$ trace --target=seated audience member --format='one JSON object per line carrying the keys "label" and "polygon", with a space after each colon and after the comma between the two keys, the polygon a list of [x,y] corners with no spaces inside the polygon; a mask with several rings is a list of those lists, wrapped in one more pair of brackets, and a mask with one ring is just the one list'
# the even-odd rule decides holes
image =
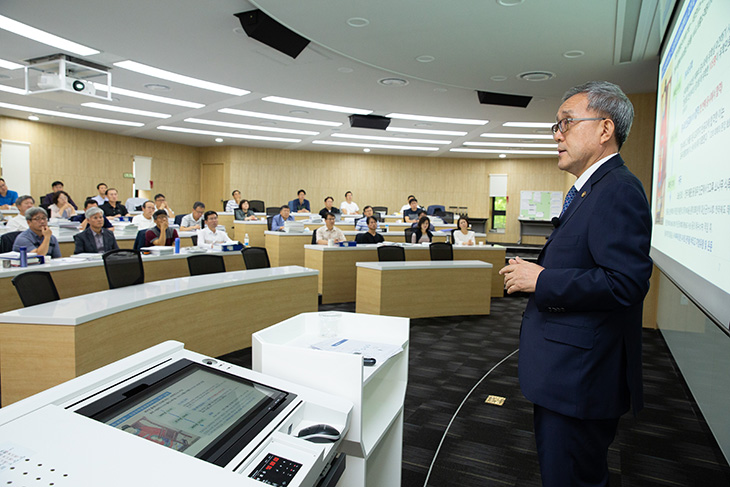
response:
{"label": "seated audience member", "polygon": [[155,225],[155,223],[152,216],[155,211],[155,206],[153,201],[147,200],[142,205],[142,214],[134,216],[132,220],[132,224],[136,225],[139,230],[145,230],[150,228]]}
{"label": "seated audience member", "polygon": [[203,217],[205,210],[205,204],[199,201],[196,201],[193,206],[193,210],[191,214],[184,215],[180,224],[180,231],[192,231],[201,229],[203,226]]}
{"label": "seated audience member", "polygon": [[[363,217],[358,219],[355,226],[355,231],[366,231],[369,225],[367,221],[367,217],[373,216],[373,208],[369,205],[364,207],[363,212]],[[376,222],[377,224],[377,217]]]}
{"label": "seated audience member", "polygon": [[272,225],[271,227],[272,231],[284,231],[285,227],[285,221],[294,221],[294,217],[290,215],[290,209],[288,205],[281,205],[279,214],[274,216],[272,220]]}
{"label": "seated audience member", "polygon": [[359,244],[375,244],[384,242],[384,238],[381,234],[377,233],[378,223],[377,219],[373,216],[369,216],[364,218],[367,222],[367,231],[363,233],[359,233],[356,237],[356,242]]}
{"label": "seated audience member", "polygon": [[204,215],[205,228],[201,229],[197,231],[197,246],[207,248],[212,248],[214,244],[223,244],[234,243],[234,241],[229,238],[224,229],[218,229],[218,214],[214,211],[206,211]]}
{"label": "seated audience member", "polygon": [[415,196],[413,195],[409,195],[407,198],[407,203],[401,207],[400,212],[401,214],[406,210],[410,209],[410,201],[411,199],[415,199]]}
{"label": "seated audience member", "polygon": [[254,220],[258,220],[253,211],[250,207],[250,202],[246,199],[241,199],[237,207],[234,211],[234,220],[247,220],[249,221]]}
{"label": "seated audience member", "polygon": [[337,243],[346,241],[345,235],[340,229],[335,226],[335,215],[331,213],[325,216],[325,226],[321,227],[316,230],[316,243],[320,245],[327,245],[329,240],[332,240]]}
{"label": "seated audience member", "polygon": [[419,207],[416,199],[412,198],[409,202],[409,208],[403,211],[404,222],[414,222],[419,221],[420,215],[425,212]]}
{"label": "seated audience member", "polygon": [[350,190],[345,193],[345,201],[341,202],[340,208],[343,214],[350,215],[355,215],[359,213],[359,206],[353,202],[353,194]]}
{"label": "seated audience member", "polygon": [[76,210],[69,202],[69,197],[67,192],[60,190],[53,195],[53,202],[48,209],[50,212],[52,218],[69,219],[75,215],[76,215]]}
{"label": "seated audience member", "polygon": [[[98,207],[96,200],[89,198],[85,200],[84,207],[84,213],[80,214],[77,214],[70,218],[71,221],[79,222],[81,224],[79,227],[79,231],[85,230],[88,224],[85,213],[89,208],[94,207]],[[104,228],[114,232],[114,228],[111,222],[104,216]]]}
{"label": "seated audience member", "polygon": [[108,199],[106,195],[106,192],[108,188],[105,183],[99,183],[96,188],[99,193],[91,198],[96,201],[99,206],[103,205]]}
{"label": "seated audience member", "polygon": [[13,251],[19,251],[20,247],[25,247],[28,253],[34,253],[38,255],[47,255],[53,258],[61,258],[61,252],[56,237],[53,236],[51,230],[48,226],[48,218],[47,213],[44,209],[36,207],[31,207],[26,211],[25,215],[29,228],[17,236],[13,245]]}
{"label": "seated audience member", "polygon": [[104,228],[104,224],[105,218],[103,210],[97,206],[91,206],[85,213],[85,220],[88,224],[85,230],[75,235],[74,236],[75,249],[73,254],[86,253],[103,253],[110,250],[114,250],[119,248],[114,235],[112,232]]}
{"label": "seated audience member", "polygon": [[127,215],[128,211],[124,205],[118,201],[118,191],[114,188],[110,188],[106,190],[106,195],[109,200],[100,206],[103,211],[106,217],[118,219]]}
{"label": "seated audience member", "polygon": [[[47,208],[53,203],[53,197],[55,193],[64,189],[64,184],[60,181],[54,181],[52,184],[52,191],[44,196],[41,201],[41,206]],[[69,202],[74,209],[78,209],[78,207],[70,196],[68,196]]]}
{"label": "seated audience member", "polygon": [[241,200],[241,194],[239,190],[233,190],[232,195],[233,199],[227,201],[225,208],[225,212],[232,212],[239,207]]}
{"label": "seated audience member", "polygon": [[414,232],[411,237],[411,243],[425,243],[433,241],[433,235],[430,229],[430,219],[426,216],[422,216],[418,222],[418,226]]}
{"label": "seated audience member", "polygon": [[301,212],[299,213],[306,212],[311,212],[310,202],[305,199],[306,193],[304,189],[300,189],[297,194],[297,199],[291,200],[288,204],[289,208],[292,213]]}
{"label": "seated audience member", "polygon": [[338,208],[333,207],[334,200],[332,196],[328,196],[324,199],[325,207],[320,210],[319,215],[324,219],[327,213],[331,213],[336,215],[341,213]]}
{"label": "seated audience member", "polygon": [[165,195],[161,194],[156,194],[154,198],[156,210],[165,210],[169,218],[174,218],[175,214],[173,210],[169,206],[166,201]]}
{"label": "seated audience member", "polygon": [[458,228],[452,233],[453,235],[454,245],[476,245],[475,235],[475,231],[468,231],[469,222],[466,217],[461,217],[458,222]]}
{"label": "seated audience member", "polygon": [[7,231],[23,231],[29,229],[28,223],[25,217],[25,214],[27,210],[34,206],[35,203],[33,198],[28,195],[22,195],[15,200],[15,205],[20,213],[9,220],[6,226]]}
{"label": "seated audience member", "polygon": [[169,222],[167,212],[164,210],[158,210],[153,213],[153,218],[155,222],[155,226],[151,227],[145,234],[145,246],[173,246],[176,238],[178,238],[177,230],[169,228]]}
{"label": "seated audience member", "polygon": [[5,181],[3,178],[0,178],[0,209],[9,209],[11,205],[15,204],[18,197],[18,193],[14,191],[9,190]]}

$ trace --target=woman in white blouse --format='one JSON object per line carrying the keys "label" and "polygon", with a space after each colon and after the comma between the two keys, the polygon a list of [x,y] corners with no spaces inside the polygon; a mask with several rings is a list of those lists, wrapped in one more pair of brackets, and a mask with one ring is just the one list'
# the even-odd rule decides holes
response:
{"label": "woman in white blouse", "polygon": [[68,219],[76,214],[76,210],[69,202],[68,194],[64,191],[57,191],[53,197],[53,203],[49,207],[51,218],[55,218]]}
{"label": "woman in white blouse", "polygon": [[453,233],[454,245],[475,245],[475,231],[468,231],[469,222],[467,218],[461,217],[458,221],[458,228]]}

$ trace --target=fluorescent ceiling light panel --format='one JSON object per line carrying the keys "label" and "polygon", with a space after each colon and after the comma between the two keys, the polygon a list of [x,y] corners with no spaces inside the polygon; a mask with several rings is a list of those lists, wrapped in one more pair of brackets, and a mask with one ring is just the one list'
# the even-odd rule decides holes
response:
{"label": "fluorescent ceiling light panel", "polygon": [[0,68],[11,70],[19,69],[24,67],[23,65],[6,60],[2,59],[0,59]]}
{"label": "fluorescent ceiling light panel", "polygon": [[175,132],[187,133],[201,135],[206,135],[220,137],[237,138],[241,139],[256,140],[294,143],[301,142],[301,139],[285,138],[261,136],[249,135],[223,132],[202,130],[177,127],[167,126],[158,126],[157,129]]}
{"label": "fluorescent ceiling light panel", "polygon": [[548,148],[557,150],[557,144],[524,143],[514,142],[515,143],[503,142],[464,142],[463,145],[470,146],[493,147],[511,147],[534,148]]}
{"label": "fluorescent ceiling light panel", "polygon": [[88,102],[81,105],[85,107],[121,113],[124,113],[142,116],[154,118],[161,118],[163,119],[172,117],[170,116],[172,115],[163,113],[134,109],[93,102]]}
{"label": "fluorescent ceiling light panel", "polygon": [[323,126],[338,127],[343,124],[340,122],[334,122],[302,118],[276,115],[259,112],[255,112],[235,109],[226,108],[218,110],[221,113],[229,114],[247,117],[290,122]]}
{"label": "fluorescent ceiling light panel", "polygon": [[0,28],[35,41],[54,47],[74,53],[81,56],[90,56],[99,53],[99,51],[66,39],[57,36],[14,20],[4,16],[0,15]]}
{"label": "fluorescent ceiling light panel", "polygon": [[26,95],[26,90],[24,89],[12,87],[4,85],[0,85],[0,91],[3,91],[9,93],[21,95]]}
{"label": "fluorescent ceiling light panel", "polygon": [[467,135],[467,132],[457,131],[435,130],[423,129],[418,129],[395,127],[390,126],[386,128],[386,132],[387,131],[403,133],[409,133],[431,135],[456,136],[463,136]]}
{"label": "fluorescent ceiling light panel", "polygon": [[248,95],[250,91],[202,80],[164,70],[129,60],[114,63],[115,66],[150,76],[182,84],[212,91],[239,96]]}
{"label": "fluorescent ceiling light panel", "polygon": [[558,156],[556,151],[523,150],[512,150],[490,149],[479,149],[457,148],[453,148],[449,150],[452,152],[481,153],[509,154],[528,155],[549,155]]}
{"label": "fluorescent ceiling light panel", "polygon": [[449,144],[453,141],[445,140],[423,139],[404,138],[394,137],[372,136],[337,133],[332,133],[331,137],[347,138],[365,140],[372,140],[390,142],[422,143],[437,144]]}
{"label": "fluorescent ceiling light panel", "polygon": [[143,123],[118,120],[95,117],[49,110],[5,103],[0,102],[0,108],[29,112],[36,114],[40,114],[58,117],[74,119],[102,123],[127,126],[136,127],[141,127],[145,125]]}
{"label": "fluorescent ceiling light panel", "polygon": [[315,109],[343,113],[353,114],[368,115],[372,113],[372,110],[368,110],[348,107],[333,105],[319,103],[287,98],[275,96],[268,96],[261,99],[264,101],[281,104]]}
{"label": "fluorescent ceiling light panel", "polygon": [[190,123],[196,123],[200,124],[233,128],[248,130],[263,131],[279,133],[285,133],[299,135],[318,135],[320,132],[270,127],[264,127],[260,126],[218,121],[194,118],[188,118],[183,121]]}
{"label": "fluorescent ceiling light panel", "polygon": [[[139,92],[111,86],[111,93],[114,94],[125,96],[172,105],[186,107],[196,109],[205,107],[204,104],[197,103],[166,97]],[[97,91],[107,91],[107,85],[100,83],[93,83]]]}
{"label": "fluorescent ceiling light panel", "polygon": [[379,149],[407,150],[424,151],[434,151],[440,149],[437,147],[409,146],[389,145],[377,144],[355,143],[321,140],[316,140],[311,143],[316,144],[338,146],[357,147],[364,148]]}
{"label": "fluorescent ceiling light panel", "polygon": [[524,134],[502,133],[503,134],[495,133],[484,133],[479,135],[482,137],[488,138],[511,139],[540,139],[545,140],[549,139],[552,140],[554,136],[545,134]]}
{"label": "fluorescent ceiling light panel", "polygon": [[392,119],[395,119],[430,122],[469,125],[485,125],[490,121],[486,120],[468,119],[453,118],[418,115],[395,113],[391,113],[385,116]]}
{"label": "fluorescent ceiling light panel", "polygon": [[531,128],[551,128],[554,123],[552,122],[505,122],[502,126],[508,127]]}

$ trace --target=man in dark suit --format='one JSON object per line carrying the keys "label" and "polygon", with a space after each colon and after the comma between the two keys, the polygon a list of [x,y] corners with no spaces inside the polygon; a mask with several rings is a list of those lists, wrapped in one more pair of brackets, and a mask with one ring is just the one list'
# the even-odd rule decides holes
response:
{"label": "man in dark suit", "polygon": [[633,118],[633,106],[617,85],[606,82],[592,82],[571,89],[565,95],[552,131],[558,146],[558,167],[578,178],[566,197],[562,215],[554,220],[555,228],[535,264],[516,258],[501,270],[508,294],[520,291],[531,293],[523,318],[520,336],[519,376],[522,392],[534,405],[535,433],[543,486],[608,486],[607,451],[615,436],[620,416],[632,408],[635,415],[643,406],[641,361],[642,303],[648,289],[653,264],[649,256],[651,221],[649,206],[641,183],[625,166],[618,152],[629,132]]}
{"label": "man in dark suit", "polygon": [[85,253],[101,253],[119,248],[113,233],[104,227],[104,213],[98,206],[91,206],[85,213],[88,224],[85,230],[75,235],[74,236],[75,247],[74,254]]}

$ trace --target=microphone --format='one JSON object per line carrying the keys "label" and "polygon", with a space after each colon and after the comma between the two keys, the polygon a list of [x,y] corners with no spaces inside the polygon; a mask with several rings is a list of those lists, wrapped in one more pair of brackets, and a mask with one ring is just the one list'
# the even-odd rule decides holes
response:
{"label": "microphone", "polygon": [[554,228],[558,228],[560,224],[560,220],[559,217],[553,217],[551,220],[551,222],[554,227]]}

